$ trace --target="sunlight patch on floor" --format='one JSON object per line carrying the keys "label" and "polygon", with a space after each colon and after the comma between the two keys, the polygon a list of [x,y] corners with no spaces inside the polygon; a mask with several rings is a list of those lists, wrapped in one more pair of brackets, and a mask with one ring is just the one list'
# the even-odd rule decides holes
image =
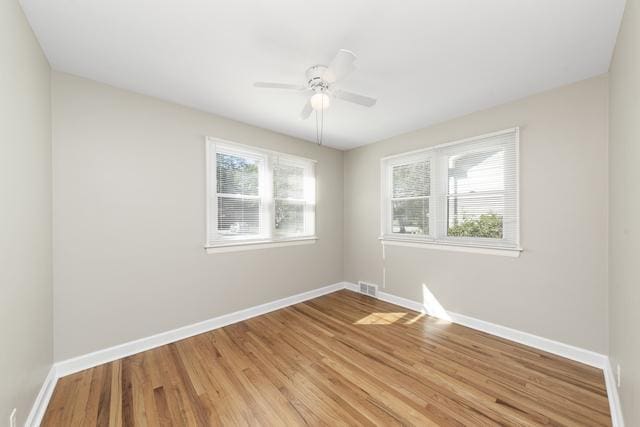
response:
{"label": "sunlight patch on floor", "polygon": [[422,319],[427,315],[423,313],[421,313],[406,321],[405,320],[405,324],[412,324]]}
{"label": "sunlight patch on floor", "polygon": [[353,324],[364,325],[385,325],[392,324],[400,320],[408,314],[404,312],[391,312],[385,313],[379,312],[377,313],[372,313],[357,321]]}

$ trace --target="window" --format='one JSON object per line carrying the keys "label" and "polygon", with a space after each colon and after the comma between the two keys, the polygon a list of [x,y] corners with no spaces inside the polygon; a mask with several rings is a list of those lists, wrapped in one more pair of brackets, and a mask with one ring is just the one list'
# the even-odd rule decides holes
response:
{"label": "window", "polygon": [[221,247],[254,244],[273,243],[296,240],[315,239],[315,188],[314,161],[271,151],[235,144],[212,138],[207,138],[207,166],[208,180],[207,247]]}
{"label": "window", "polygon": [[304,235],[307,225],[304,219],[312,215],[313,204],[307,202],[305,195],[304,181],[305,179],[305,170],[304,165],[291,164],[285,161],[279,161],[274,167],[274,191],[275,213],[275,233],[279,236]]}
{"label": "window", "polygon": [[382,160],[383,193],[382,220],[382,241],[403,241],[416,243],[513,249],[519,249],[518,186],[518,155],[519,133],[518,128],[405,154],[388,157]]}
{"label": "window", "polygon": [[261,218],[262,198],[260,192],[260,178],[264,173],[264,158],[254,157],[247,154],[238,154],[219,151],[215,153],[217,218],[217,233],[222,236],[231,236],[242,237],[260,235],[261,229]]}
{"label": "window", "polygon": [[424,159],[405,164],[396,165],[391,167],[392,179],[392,190],[391,199],[392,221],[391,229],[392,233],[429,236],[430,167],[430,160]]}

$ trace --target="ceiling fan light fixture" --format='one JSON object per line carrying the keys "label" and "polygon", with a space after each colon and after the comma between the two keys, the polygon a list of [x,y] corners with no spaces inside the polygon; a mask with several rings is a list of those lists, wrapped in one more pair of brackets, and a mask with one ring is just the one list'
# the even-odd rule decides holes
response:
{"label": "ceiling fan light fixture", "polygon": [[330,97],[325,93],[315,93],[310,100],[311,105],[314,110],[319,111],[326,109],[330,106]]}

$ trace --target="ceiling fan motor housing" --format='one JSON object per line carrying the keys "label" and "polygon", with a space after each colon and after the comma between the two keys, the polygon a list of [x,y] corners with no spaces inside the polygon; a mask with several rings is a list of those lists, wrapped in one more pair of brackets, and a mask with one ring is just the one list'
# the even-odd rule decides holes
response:
{"label": "ceiling fan motor housing", "polygon": [[306,75],[307,81],[309,88],[315,92],[327,92],[329,89],[329,83],[323,78],[329,67],[322,65],[315,65],[306,70]]}

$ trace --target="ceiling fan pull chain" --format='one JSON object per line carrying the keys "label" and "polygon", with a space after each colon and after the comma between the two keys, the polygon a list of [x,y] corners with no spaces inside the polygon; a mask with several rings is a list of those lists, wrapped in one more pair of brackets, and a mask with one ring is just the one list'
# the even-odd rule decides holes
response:
{"label": "ceiling fan pull chain", "polygon": [[322,145],[323,139],[324,121],[324,110],[325,112],[324,105],[324,97],[323,99],[323,107],[321,111],[321,115],[320,132],[320,138],[319,145]]}
{"label": "ceiling fan pull chain", "polygon": [[315,113],[315,117],[316,131],[316,142],[319,143],[318,123],[318,112],[316,109]]}
{"label": "ceiling fan pull chain", "polygon": [[[321,106],[320,110],[315,110],[316,126],[316,141],[318,145],[322,145],[323,138],[324,120],[324,103],[323,100]],[[317,117],[319,116],[320,118]]]}

